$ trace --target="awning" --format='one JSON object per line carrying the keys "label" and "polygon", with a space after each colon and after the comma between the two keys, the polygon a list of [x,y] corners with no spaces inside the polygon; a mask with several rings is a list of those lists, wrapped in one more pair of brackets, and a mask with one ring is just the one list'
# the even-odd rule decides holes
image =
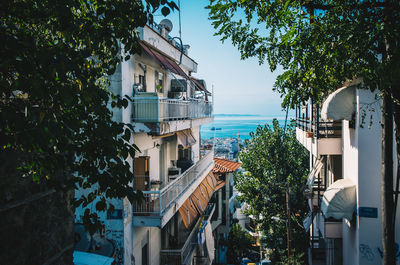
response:
{"label": "awning", "polygon": [[324,193],[321,206],[321,210],[325,217],[326,218],[332,217],[336,219],[347,218],[345,219],[351,220],[354,211],[356,207],[356,186],[351,180],[347,179],[341,179],[336,181],[331,185],[328,188]]}
{"label": "awning", "polygon": [[225,186],[226,182],[223,180],[218,180],[217,182],[217,186],[215,187],[215,191],[219,190],[220,189]]}
{"label": "awning", "polygon": [[209,95],[210,96],[211,94],[205,87],[201,82],[200,80],[193,77],[190,77],[190,78],[195,85],[197,90],[203,91],[207,94],[205,95]]}
{"label": "awning", "polygon": [[190,196],[197,209],[200,214],[203,214],[207,206],[209,200],[208,195],[206,190],[202,190],[204,189],[199,185],[192,194],[191,196]]}
{"label": "awning", "polygon": [[145,42],[141,41],[142,42],[139,42],[141,46],[147,54],[156,60],[160,63],[160,65],[169,70],[173,73],[177,74],[183,77],[188,80],[190,79],[190,78],[173,60],[169,58],[152,48],[147,44]]}
{"label": "awning", "polygon": [[[205,188],[208,194],[208,197],[211,198],[214,192],[215,187],[216,185],[216,181],[214,182],[211,181],[212,178],[216,179],[212,176],[211,177],[209,173],[206,178],[203,180],[201,185]],[[215,182],[215,186],[214,184]]]}
{"label": "awning", "polygon": [[322,120],[340,120],[344,119],[347,120],[351,120],[353,115],[355,111],[356,97],[356,86],[347,86],[339,89],[332,93],[328,97],[324,102],[321,111],[321,116]]}
{"label": "awning", "polygon": [[305,219],[303,221],[303,226],[306,232],[308,232],[312,223],[313,219],[312,218],[312,212],[310,211],[307,215]]}
{"label": "awning", "polygon": [[213,173],[211,171],[207,176],[206,178],[207,182],[209,185],[210,186],[214,189],[213,190],[214,192],[216,185],[217,187],[217,181]]}
{"label": "awning", "polygon": [[199,214],[193,202],[190,197],[189,197],[179,209],[182,219],[186,228],[189,228],[192,223],[196,220]]}
{"label": "awning", "polygon": [[189,228],[192,223],[197,219],[198,215],[203,214],[216,188],[217,182],[212,172],[209,173],[179,209],[181,215],[186,228]]}
{"label": "awning", "polygon": [[323,166],[325,157],[323,156],[316,160],[316,161],[313,168],[312,169],[307,177],[307,186],[310,191],[312,191],[312,187],[317,176],[320,172]]}
{"label": "awning", "polygon": [[192,134],[191,129],[188,129],[184,130],[176,132],[178,141],[178,144],[182,145],[185,149],[195,144],[196,142],[196,140]]}

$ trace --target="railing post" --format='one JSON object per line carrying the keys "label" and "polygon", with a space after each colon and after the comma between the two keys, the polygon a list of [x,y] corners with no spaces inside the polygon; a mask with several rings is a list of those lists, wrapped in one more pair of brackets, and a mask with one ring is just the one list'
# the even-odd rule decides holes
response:
{"label": "railing post", "polygon": [[160,191],[158,191],[159,201],[159,212],[161,216],[162,209],[161,206],[162,206],[162,202],[160,201],[162,201],[162,197]]}
{"label": "railing post", "polygon": [[319,105],[317,102],[316,109],[316,113],[317,111],[316,116],[317,114],[316,123],[316,138],[319,139],[319,115],[320,117],[319,110]]}

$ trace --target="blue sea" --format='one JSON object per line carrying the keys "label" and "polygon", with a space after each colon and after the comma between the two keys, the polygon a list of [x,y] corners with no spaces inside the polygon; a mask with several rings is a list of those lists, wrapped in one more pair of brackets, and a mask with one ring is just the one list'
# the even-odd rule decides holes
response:
{"label": "blue sea", "polygon": [[[232,137],[237,137],[237,134],[240,134],[240,139],[246,139],[250,138],[249,133],[256,130],[258,125],[263,125],[267,124],[271,125],[274,117],[270,117],[259,115],[246,115],[224,114],[216,114],[214,117],[214,121],[213,123],[201,126],[201,136],[203,139],[207,139],[215,137],[219,138]],[[277,118],[281,126],[284,126],[284,118],[278,116]],[[211,129],[215,127],[215,130]]]}

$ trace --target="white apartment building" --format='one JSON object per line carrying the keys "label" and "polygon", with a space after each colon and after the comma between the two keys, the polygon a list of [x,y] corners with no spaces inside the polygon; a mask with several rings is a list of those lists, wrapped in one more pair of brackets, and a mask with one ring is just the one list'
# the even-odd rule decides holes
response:
{"label": "white apartment building", "polygon": [[[381,264],[382,245],[381,202],[381,101],[373,91],[361,89],[354,85],[350,85],[337,90],[328,96],[320,109],[319,105],[310,102],[296,109],[297,123],[296,133],[298,141],[310,151],[310,173],[308,177],[306,192],[309,197],[310,213],[308,218],[304,221],[304,225],[310,236],[309,264],[333,264],[356,265]],[[396,244],[400,243],[400,219],[397,215],[396,222]],[[400,257],[398,246],[396,255]]]}
{"label": "white apartment building", "polygon": [[[215,207],[209,201],[214,191],[216,181],[212,173],[214,165],[213,150],[200,151],[200,126],[213,121],[212,96],[206,87],[206,83],[192,76],[197,70],[197,64],[188,54],[189,46],[180,44],[168,35],[170,28],[169,22],[161,25],[153,24],[140,29],[142,53],[136,54],[119,65],[116,72],[111,78],[111,90],[116,94],[133,98],[126,109],[114,111],[114,120],[133,124],[135,129],[131,142],[137,145],[140,150],[135,157],[129,159],[134,175],[133,188],[143,192],[144,200],[133,205],[126,199],[113,201],[116,210],[112,212],[97,212],[105,227],[104,235],[78,243],[81,252],[104,255],[101,250],[106,244],[110,248],[114,247],[112,255],[110,250],[107,254],[115,259],[116,264],[137,265],[170,264],[211,264],[214,253],[210,219]],[[76,211],[76,222],[81,234],[79,238],[88,238],[79,224],[85,209],[79,207]]]}

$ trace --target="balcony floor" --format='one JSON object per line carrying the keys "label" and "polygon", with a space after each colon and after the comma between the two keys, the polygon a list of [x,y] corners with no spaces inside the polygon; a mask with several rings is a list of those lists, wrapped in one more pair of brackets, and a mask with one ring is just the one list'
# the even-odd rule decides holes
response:
{"label": "balcony floor", "polygon": [[183,119],[167,121],[159,122],[134,122],[135,126],[135,133],[141,133],[141,132],[154,134],[157,135],[162,135],[172,133],[183,130],[188,129],[206,124],[213,123],[214,117],[205,117],[207,118],[187,119]]}

